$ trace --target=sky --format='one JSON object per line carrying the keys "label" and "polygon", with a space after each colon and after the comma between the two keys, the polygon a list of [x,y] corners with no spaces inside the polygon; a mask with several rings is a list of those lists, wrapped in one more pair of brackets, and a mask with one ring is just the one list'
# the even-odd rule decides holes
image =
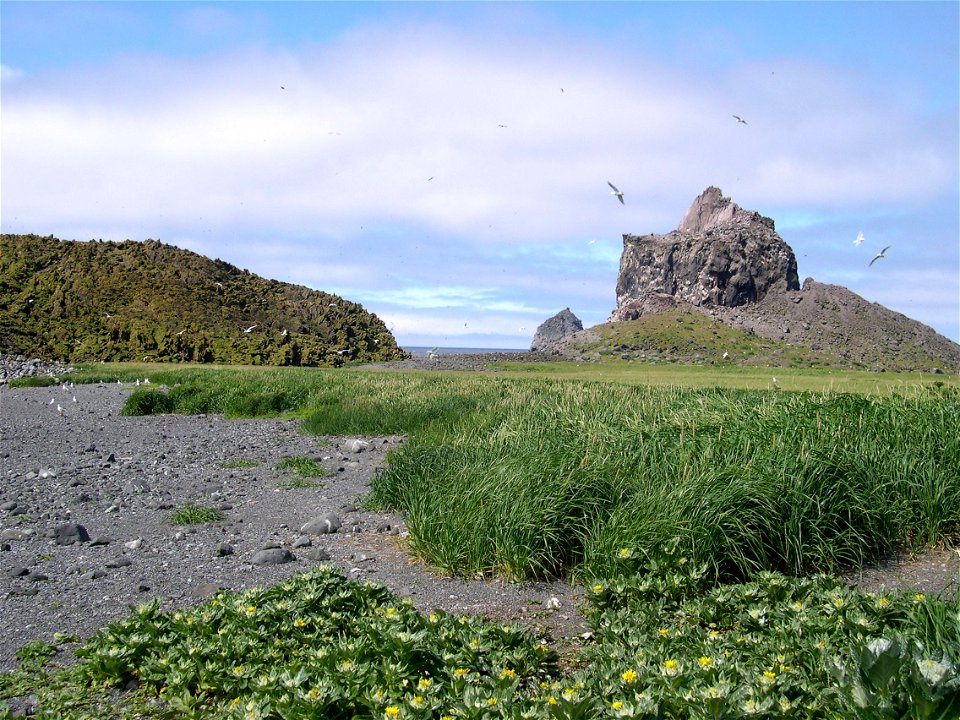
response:
{"label": "sky", "polygon": [[[607,321],[616,304],[616,282],[624,234],[669,233],[695,198],[712,184],[743,208],[769,216],[797,256],[800,277],[840,285],[960,341],[960,10],[958,2],[27,2],[3,0],[0,4],[0,222],[3,233],[33,233],[73,240],[157,240],[234,264],[259,275],[341,295],[381,317],[402,346],[527,348],[538,325],[568,306],[587,327]],[[610,193],[609,181],[624,192],[624,205]],[[889,244],[886,257],[868,267],[871,258]]]}

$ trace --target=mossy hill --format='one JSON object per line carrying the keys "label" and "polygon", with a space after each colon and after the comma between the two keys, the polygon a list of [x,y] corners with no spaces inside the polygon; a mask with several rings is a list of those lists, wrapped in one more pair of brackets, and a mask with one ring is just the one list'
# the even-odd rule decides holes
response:
{"label": "mossy hill", "polygon": [[141,242],[65,241],[49,236],[0,234],[0,351],[71,362],[148,360],[155,361],[269,365],[338,366],[346,363],[394,360],[408,357],[381,320],[360,305],[332,294],[257,276],[220,260],[214,260],[152,239]]}

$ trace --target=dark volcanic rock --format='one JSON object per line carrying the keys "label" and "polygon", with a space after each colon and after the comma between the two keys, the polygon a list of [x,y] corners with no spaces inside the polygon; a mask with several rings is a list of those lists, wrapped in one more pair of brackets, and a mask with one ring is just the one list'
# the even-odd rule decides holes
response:
{"label": "dark volcanic rock", "polygon": [[538,327],[529,350],[543,352],[551,350],[554,345],[565,337],[584,329],[582,323],[568,308],[566,308],[559,313],[545,321]]}
{"label": "dark volcanic rock", "polygon": [[670,296],[697,306],[735,307],[757,302],[771,292],[781,293],[800,289],[796,259],[793,252],[775,231],[773,220],[742,209],[723,196],[718,188],[710,187],[697,198],[685,214],[677,230],[665,234],[625,235],[617,284],[617,307],[610,320],[631,319],[642,313],[651,296]]}

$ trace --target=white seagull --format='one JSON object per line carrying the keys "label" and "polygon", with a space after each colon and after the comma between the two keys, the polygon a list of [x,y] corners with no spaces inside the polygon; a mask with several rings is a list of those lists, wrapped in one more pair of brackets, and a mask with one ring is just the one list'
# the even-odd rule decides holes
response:
{"label": "white seagull", "polygon": [[885,257],[885,253],[891,246],[887,245],[878,254],[873,257],[868,266],[868,267],[873,265],[873,263],[880,259]]}
{"label": "white seagull", "polygon": [[624,197],[624,193],[622,192],[614,185],[608,180],[608,185],[612,188],[612,192],[609,194],[616,196],[621,203],[621,204],[625,204]]}
{"label": "white seagull", "polygon": [[854,245],[858,247],[862,244],[864,240],[864,236],[862,232],[863,231],[859,231],[857,236],[855,240],[853,241]]}
{"label": "white seagull", "polygon": [[255,324],[254,324],[242,331],[245,333],[250,333],[259,325]]}
{"label": "white seagull", "polygon": [[748,124],[746,120],[739,116],[740,115],[735,115],[735,114],[731,116],[734,117],[738,123],[744,124]]}

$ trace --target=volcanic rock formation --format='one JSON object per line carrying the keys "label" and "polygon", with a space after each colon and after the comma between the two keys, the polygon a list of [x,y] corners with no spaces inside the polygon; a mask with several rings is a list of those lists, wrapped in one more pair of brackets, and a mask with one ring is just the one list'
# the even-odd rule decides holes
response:
{"label": "volcanic rock formation", "polygon": [[560,340],[576,332],[583,330],[582,322],[573,314],[569,308],[565,308],[554,316],[545,321],[538,327],[531,344],[530,351],[548,352],[553,349]]}
{"label": "volcanic rock formation", "polygon": [[667,234],[625,235],[616,290],[618,305],[610,320],[629,320],[679,300],[701,307],[735,307],[757,302],[770,292],[779,293],[800,289],[796,259],[793,252],[774,230],[774,220],[736,206],[715,187],[709,187],[695,200],[682,219],[678,229]]}

